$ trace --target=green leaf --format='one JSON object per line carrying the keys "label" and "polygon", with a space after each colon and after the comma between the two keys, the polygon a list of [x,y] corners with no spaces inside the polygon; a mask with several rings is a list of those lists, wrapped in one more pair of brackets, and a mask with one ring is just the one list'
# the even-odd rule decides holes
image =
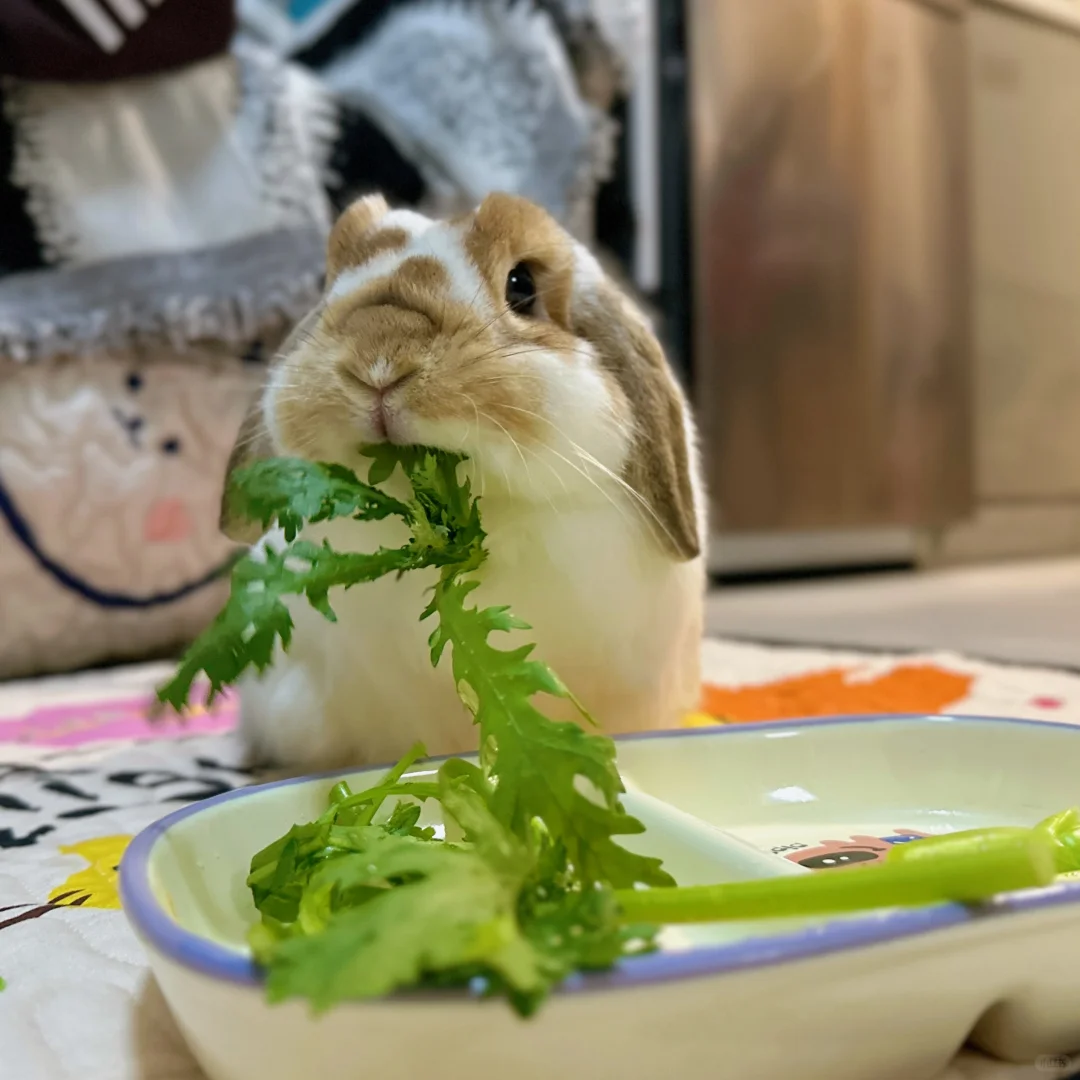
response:
{"label": "green leaf", "polygon": [[[369,450],[376,457],[372,469],[382,475],[395,464],[402,464],[414,486],[414,500],[406,505],[363,483],[347,468],[290,459],[267,459],[232,474],[229,497],[237,513],[260,521],[265,528],[276,520],[291,541],[281,550],[249,554],[238,561],[232,573],[230,598],[221,613],[184,655],[173,678],[158,690],[158,699],[180,711],[188,703],[195,681],[205,674],[209,681],[209,701],[251,668],[262,671],[271,663],[277,643],[288,649],[294,624],[283,597],[302,594],[326,619],[336,620],[329,598],[330,590],[430,566],[475,569],[485,558],[479,512],[467,483],[458,483],[457,470],[461,457],[422,449],[386,446]],[[395,513],[409,523],[414,538],[399,549],[382,548],[372,554],[338,553],[327,544],[295,539],[305,519],[314,522],[347,515],[360,520],[377,520]]]}
{"label": "green leaf", "polygon": [[548,879],[532,886],[521,902],[522,908],[520,917],[529,941],[544,958],[544,966],[553,984],[574,972],[606,970],[625,957],[643,954],[655,948],[656,928],[651,926],[636,927],[622,924],[618,901],[607,887],[563,889]]}
{"label": "green leaf", "polygon": [[379,520],[395,514],[408,520],[409,511],[407,505],[369,485],[362,483],[351,470],[341,465],[315,463],[300,459],[271,459],[260,461],[237,471],[230,477],[227,494],[228,505],[236,516],[259,522],[265,529],[275,522],[285,531],[286,541],[292,541],[305,523],[315,523],[335,518],[350,517],[360,520]]}
{"label": "green leaf", "polygon": [[[618,907],[609,888],[582,888],[565,861],[565,848],[538,861],[538,848],[515,837],[493,812],[494,789],[480,768],[455,758],[440,767],[437,784],[441,806],[463,831],[464,844],[434,843],[410,833],[420,807],[397,805],[388,825],[344,827],[327,823],[298,827],[254,858],[249,883],[263,919],[249,937],[256,958],[267,970],[270,999],[304,996],[319,1011],[341,1000],[373,997],[415,985],[456,985],[479,978],[493,992],[505,993],[521,1013],[530,1014],[552,987],[574,970],[608,967],[621,956],[649,947],[652,939],[620,925]],[[348,812],[345,799],[331,804],[330,813]],[[401,764],[385,780],[399,779],[406,768]],[[552,875],[538,881],[537,871]]]}
{"label": "green leaf", "polygon": [[397,835],[410,835],[427,840],[433,839],[435,834],[432,828],[419,829],[416,827],[421,813],[421,807],[417,804],[411,804],[400,802],[395,805],[390,817],[382,827],[388,832]]}
{"label": "green leaf", "polygon": [[301,995],[318,1011],[343,1000],[380,996],[400,988],[415,985],[426,975],[481,964],[525,996],[542,991],[547,983],[537,955],[518,927],[515,907],[522,880],[495,866],[476,851],[389,833],[378,827],[366,827],[363,851],[320,865],[308,882],[301,905],[307,933],[268,938],[265,929],[252,937],[257,959],[268,967],[267,987],[272,1001]]}
{"label": "green leaf", "polygon": [[[454,454],[382,445],[364,451],[371,460],[368,485],[344,468],[288,460],[261,462],[233,476],[229,497],[234,514],[281,526],[288,540],[285,548],[242,558],[234,569],[230,602],[190,650],[158,697],[180,708],[200,674],[209,678],[211,697],[250,668],[263,669],[290,644],[293,624],[286,599],[298,595],[332,621],[331,590],[424,567],[440,567],[440,578],[422,618],[438,618],[430,640],[432,662],[437,665],[450,645],[452,675],[463,701],[477,719],[481,767],[454,758],[440,766],[437,783],[406,779],[409,768],[425,751],[417,746],[377,784],[355,793],[346,781],[332,785],[326,812],[314,822],[297,827],[253,857],[248,883],[261,918],[249,937],[256,957],[267,969],[271,997],[306,996],[316,1008],[412,986],[453,985],[476,979],[526,1014],[570,971],[605,966],[652,945],[653,930],[624,927],[613,889],[639,884],[670,885],[658,862],[627,852],[616,840],[644,828],[622,808],[612,740],[575,724],[554,722],[541,713],[534,699],[542,693],[577,702],[554,673],[533,656],[530,644],[501,650],[490,643],[490,635],[529,629],[505,607],[478,608],[467,602],[487,554],[479,508]],[[412,532],[408,544],[367,554],[339,553],[299,537],[305,523],[348,517],[375,520],[400,515]],[[461,828],[461,843],[436,840],[434,830],[418,828],[421,801],[437,798],[447,822]],[[406,503],[377,490],[400,466],[413,489]],[[384,824],[372,823],[387,799],[398,799]]]}
{"label": "green leaf", "polygon": [[159,700],[181,710],[188,702],[194,682],[205,673],[210,683],[209,701],[225,687],[234,684],[250,667],[262,671],[271,664],[277,642],[286,650],[291,642],[293,619],[283,599],[291,595],[304,595],[312,606],[332,622],[336,619],[329,602],[329,590],[371,581],[392,572],[403,572],[433,563],[429,553],[409,545],[396,549],[380,549],[372,554],[338,553],[326,543],[319,545],[297,539],[279,552],[267,550],[264,557],[247,556],[239,561],[233,571],[229,600],[211,625],[185,653],[172,679],[157,691]]}
{"label": "green leaf", "polygon": [[[546,665],[531,659],[532,646],[500,651],[487,641],[491,633],[523,627],[505,608],[478,609],[465,603],[477,583],[462,580],[454,570],[444,574],[426,614],[437,614],[440,622],[430,638],[433,663],[438,663],[447,644],[452,646],[452,671],[460,694],[471,704],[479,727],[482,762],[495,787],[493,806],[497,816],[517,836],[526,837],[533,818],[540,819],[553,839],[564,843],[571,863],[586,883],[606,881],[618,889],[640,883],[661,886],[674,884],[657,860],[636,855],[617,845],[613,837],[641,833],[645,827],[623,809],[618,797],[624,789],[615,764],[615,746],[610,738],[585,730],[574,722],[553,722],[538,711],[532,700],[539,693],[568,697],[562,684]],[[580,790],[581,780],[596,793],[596,802]]]}

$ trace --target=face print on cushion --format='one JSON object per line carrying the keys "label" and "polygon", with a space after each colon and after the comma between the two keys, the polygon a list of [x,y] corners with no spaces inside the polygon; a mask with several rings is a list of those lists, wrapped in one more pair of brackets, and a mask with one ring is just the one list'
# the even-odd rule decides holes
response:
{"label": "face print on cushion", "polygon": [[96,357],[7,369],[0,378],[0,528],[9,531],[42,572],[87,603],[108,607],[151,606],[171,600],[203,583],[227,559],[232,547],[217,531],[221,479],[236,432],[261,373],[261,367],[207,351],[166,358]]}
{"label": "face print on cushion", "polygon": [[889,836],[880,838],[869,835],[856,835],[844,840],[827,840],[814,847],[804,847],[785,854],[786,859],[811,870],[835,869],[858,864],[883,860],[893,846],[926,837],[928,834],[909,829],[897,829]]}

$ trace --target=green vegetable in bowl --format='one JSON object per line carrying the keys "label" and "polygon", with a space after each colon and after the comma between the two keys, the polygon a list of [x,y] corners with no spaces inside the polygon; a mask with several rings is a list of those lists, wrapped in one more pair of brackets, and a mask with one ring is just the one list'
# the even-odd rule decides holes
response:
{"label": "green vegetable in bowl", "polygon": [[[320,819],[295,828],[253,858],[248,883],[261,918],[249,936],[255,957],[266,970],[270,998],[306,997],[316,1009],[412,987],[471,985],[507,996],[519,1013],[529,1014],[552,987],[574,971],[603,969],[653,948],[659,924],[753,917],[812,915],[945,900],[977,901],[998,892],[1050,883],[1058,872],[1080,868],[1080,813],[1071,810],[1032,829],[988,829],[924,840],[894,850],[880,867],[705,887],[677,888],[658,860],[630,853],[617,839],[645,830],[623,807],[613,740],[583,725],[549,720],[533,703],[540,692],[578,702],[528,644],[504,650],[490,643],[491,634],[528,629],[504,607],[479,608],[468,601],[486,554],[478,502],[457,472],[462,459],[447,452],[384,445],[372,449],[368,484],[343,467],[281,458],[257,463],[231,477],[230,496],[235,513],[284,530],[285,548],[241,559],[233,570],[231,598],[215,621],[184,656],[174,678],[158,692],[160,700],[182,710],[197,678],[208,677],[211,697],[250,669],[266,669],[278,644],[287,649],[294,625],[283,597],[299,594],[331,621],[330,591],[428,566],[441,571],[422,619],[434,619],[430,660],[438,666],[447,651],[459,695],[478,725],[479,767],[457,758],[442,763],[433,782],[406,779],[424,749],[416,746],[378,785],[359,793],[336,783]],[[343,553],[297,538],[304,523],[344,517],[375,520],[400,516],[412,531],[408,544],[367,554]],[[425,800],[438,802],[448,834],[442,839],[417,823]],[[413,498],[401,502],[378,489],[400,466],[411,484]]]}
{"label": "green vegetable in bowl", "polygon": [[[673,884],[658,861],[628,852],[616,839],[644,830],[623,808],[613,740],[576,724],[549,720],[532,703],[538,692],[574,699],[550,668],[531,657],[531,645],[502,650],[489,643],[490,634],[527,628],[504,608],[479,608],[468,603],[476,582],[468,577],[486,558],[477,502],[457,475],[460,458],[446,453],[385,446],[376,448],[368,485],[344,468],[289,460],[264,461],[235,474],[229,491],[236,513],[282,527],[288,546],[261,559],[247,556],[234,567],[230,600],[212,625],[185,655],[173,680],[159,691],[160,700],[182,709],[196,679],[205,672],[212,696],[250,668],[263,669],[271,662],[275,644],[289,645],[293,623],[282,597],[299,594],[333,620],[328,591],[423,566],[442,570],[423,618],[437,619],[430,641],[432,663],[439,664],[449,645],[455,686],[479,725],[480,768],[456,759],[442,765],[437,784],[400,783],[406,761],[375,792],[354,794],[335,788],[333,804],[319,822],[300,827],[254,858],[250,883],[262,920],[251,941],[274,997],[307,996],[318,1006],[411,985],[460,983],[479,978],[527,1011],[569,971],[602,966],[650,946],[656,930],[626,931],[618,917],[613,889]],[[401,549],[346,555],[297,538],[302,522],[342,517],[369,520],[402,516],[413,536]],[[413,812],[400,802],[386,824],[371,824],[383,799],[436,799],[464,836],[460,843],[441,842],[415,830]],[[400,464],[413,487],[413,499],[401,503],[374,488]],[[579,791],[579,776],[588,782],[591,798]]]}

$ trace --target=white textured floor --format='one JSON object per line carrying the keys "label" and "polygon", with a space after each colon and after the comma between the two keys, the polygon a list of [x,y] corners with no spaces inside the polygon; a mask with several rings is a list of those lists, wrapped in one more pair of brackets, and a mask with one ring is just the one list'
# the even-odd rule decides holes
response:
{"label": "white textured floor", "polygon": [[913,572],[773,585],[726,587],[715,590],[708,602],[707,625],[712,634],[780,642],[886,649],[947,649],[992,659],[1080,668],[1080,559],[1008,564],[925,573]]}

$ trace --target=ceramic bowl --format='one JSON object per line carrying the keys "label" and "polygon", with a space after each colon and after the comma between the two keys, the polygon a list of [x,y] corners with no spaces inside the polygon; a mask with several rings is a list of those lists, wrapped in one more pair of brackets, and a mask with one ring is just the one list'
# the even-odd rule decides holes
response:
{"label": "ceramic bowl", "polygon": [[[319,777],[243,789],[182,809],[150,827],[132,842],[119,871],[124,910],[147,949],[155,976],[192,1050],[211,1080],[294,1080],[298,1077],[460,1080],[650,1078],[770,1080],[793,1075],[834,1080],[931,1080],[968,1038],[997,1057],[1026,1063],[1080,1049],[1080,880],[998,897],[976,908],[945,904],[828,919],[722,923],[665,930],[660,952],[625,963],[611,973],[571,979],[531,1021],[519,1020],[502,1001],[479,1001],[465,991],[401,995],[377,1002],[346,1004],[315,1020],[299,1001],[269,1007],[244,941],[255,912],[244,882],[251,855],[291,827],[321,813],[333,779]],[[931,716],[847,719],[721,727],[619,740],[619,763],[629,789],[628,805],[648,826],[634,847],[661,855],[681,885],[783,874],[827,873],[882,857],[895,843],[916,842],[919,835],[997,824],[1030,824],[1080,801],[1080,728],[1022,721]],[[383,770],[343,773],[356,788]],[[422,763],[410,775],[430,773],[435,766]]]}

